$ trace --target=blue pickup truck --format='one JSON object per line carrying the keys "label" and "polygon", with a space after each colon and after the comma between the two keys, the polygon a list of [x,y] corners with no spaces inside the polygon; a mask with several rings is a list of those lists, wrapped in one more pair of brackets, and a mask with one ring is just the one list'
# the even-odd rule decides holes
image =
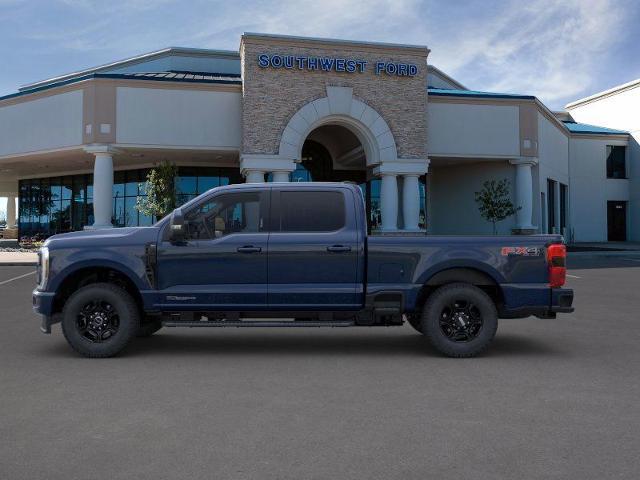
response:
{"label": "blue pickup truck", "polygon": [[65,338],[75,351],[89,357],[108,357],[117,354],[136,336],[148,336],[163,327],[289,327],[400,326],[406,321],[444,355],[455,357],[472,357],[485,349],[495,336],[498,318],[555,318],[557,312],[572,312],[573,291],[564,287],[566,250],[560,235],[488,236],[367,235],[364,199],[358,187],[347,183],[271,183],[233,185],[212,189],[179,208],[152,227],[107,229],[55,235],[47,240],[39,255],[38,285],[33,294],[34,310],[42,315],[42,332],[51,333],[51,325],[60,321]]}

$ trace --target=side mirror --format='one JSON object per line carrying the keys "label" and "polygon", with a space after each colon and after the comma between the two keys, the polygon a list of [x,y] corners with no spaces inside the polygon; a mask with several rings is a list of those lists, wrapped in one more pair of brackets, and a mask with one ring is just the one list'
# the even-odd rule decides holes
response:
{"label": "side mirror", "polygon": [[170,232],[169,236],[169,240],[173,243],[182,243],[185,241],[186,233],[184,218],[181,208],[176,208],[171,215],[169,226]]}

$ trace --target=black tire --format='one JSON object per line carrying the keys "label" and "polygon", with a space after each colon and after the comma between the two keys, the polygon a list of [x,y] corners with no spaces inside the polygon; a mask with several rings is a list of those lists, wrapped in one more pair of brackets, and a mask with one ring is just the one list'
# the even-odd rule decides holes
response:
{"label": "black tire", "polygon": [[429,296],[424,308],[422,318],[422,329],[427,339],[436,350],[449,357],[473,357],[486,349],[495,336],[497,328],[497,312],[494,302],[484,291],[477,287],[466,283],[454,283],[440,287]]}
{"label": "black tire", "polygon": [[112,357],[121,352],[135,335],[138,330],[140,322],[140,315],[136,304],[132,297],[123,289],[109,283],[96,283],[85,286],[74,293],[67,301],[63,309],[61,325],[63,333],[67,341],[74,350],[84,356],[94,358]]}
{"label": "black tire", "polygon": [[407,323],[408,323],[418,332],[422,334],[423,334],[422,325],[422,316],[418,314],[408,314],[406,315]]}
{"label": "black tire", "polygon": [[156,332],[162,328],[162,324],[160,320],[154,319],[150,320],[146,320],[141,323],[137,331],[136,336],[139,338],[146,338],[152,336]]}

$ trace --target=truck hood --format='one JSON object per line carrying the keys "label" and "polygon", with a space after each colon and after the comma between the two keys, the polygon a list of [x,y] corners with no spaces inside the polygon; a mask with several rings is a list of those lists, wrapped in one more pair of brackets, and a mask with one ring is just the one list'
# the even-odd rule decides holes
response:
{"label": "truck hood", "polygon": [[156,241],[159,231],[159,227],[126,227],[124,228],[117,228],[94,230],[86,230],[54,235],[46,240],[43,246],[53,249],[88,247],[96,248],[105,245],[115,246],[120,245],[143,244]]}

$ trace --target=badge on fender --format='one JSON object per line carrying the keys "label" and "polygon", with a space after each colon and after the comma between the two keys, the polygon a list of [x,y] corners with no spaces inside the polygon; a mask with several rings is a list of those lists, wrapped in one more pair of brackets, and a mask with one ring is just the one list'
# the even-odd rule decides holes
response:
{"label": "badge on fender", "polygon": [[514,255],[521,256],[540,256],[542,253],[542,249],[538,247],[533,247],[520,246],[516,247],[502,247],[501,252],[501,256],[510,256]]}

